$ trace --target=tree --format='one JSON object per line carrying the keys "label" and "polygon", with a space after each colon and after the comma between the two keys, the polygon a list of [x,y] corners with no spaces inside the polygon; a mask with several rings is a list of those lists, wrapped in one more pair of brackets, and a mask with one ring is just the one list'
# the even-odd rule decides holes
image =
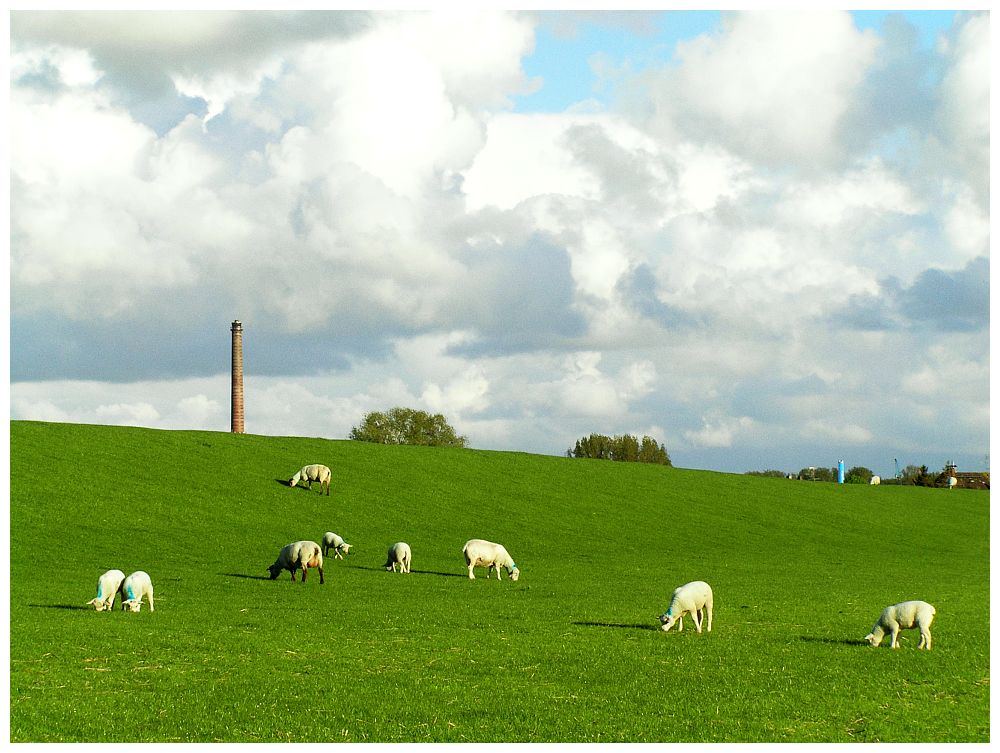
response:
{"label": "tree", "polygon": [[920,474],[920,467],[912,464],[906,466],[900,474],[900,482],[905,485],[913,485]]}
{"label": "tree", "polygon": [[442,414],[431,415],[424,411],[400,407],[395,407],[386,412],[370,412],[365,415],[360,425],[351,429],[349,439],[385,444],[397,444],[456,447],[463,448],[467,446],[467,438],[457,434]]}
{"label": "tree", "polygon": [[858,484],[868,484],[874,474],[869,468],[857,466],[850,469],[845,475],[845,483]]}
{"label": "tree", "polygon": [[622,462],[639,462],[659,464],[669,466],[673,465],[664,446],[648,435],[640,441],[633,435],[623,435],[612,437],[595,433],[576,441],[573,449],[566,453],[577,458],[606,459]]}
{"label": "tree", "polygon": [[917,475],[913,482],[916,486],[933,487],[935,483],[935,477],[930,474],[926,465],[921,465]]}
{"label": "tree", "polygon": [[785,472],[779,470],[769,469],[770,470],[756,471],[747,471],[744,475],[758,476],[762,477],[779,478],[785,478]]}

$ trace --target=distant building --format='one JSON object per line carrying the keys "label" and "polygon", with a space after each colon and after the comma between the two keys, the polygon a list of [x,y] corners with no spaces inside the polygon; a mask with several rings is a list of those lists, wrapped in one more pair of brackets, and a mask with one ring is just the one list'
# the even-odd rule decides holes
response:
{"label": "distant building", "polygon": [[954,475],[957,481],[957,488],[984,490],[990,490],[989,472],[955,472]]}

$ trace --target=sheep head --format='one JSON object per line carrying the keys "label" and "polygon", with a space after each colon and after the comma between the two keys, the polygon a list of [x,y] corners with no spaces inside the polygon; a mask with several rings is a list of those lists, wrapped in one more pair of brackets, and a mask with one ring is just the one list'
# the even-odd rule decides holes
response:
{"label": "sheep head", "polygon": [[515,582],[518,580],[520,573],[519,567],[514,566],[510,573],[510,579]]}
{"label": "sheep head", "polygon": [[129,611],[137,613],[141,611],[141,599],[129,599],[122,604],[129,609]]}
{"label": "sheep head", "polygon": [[661,623],[661,630],[665,631],[669,631],[675,623],[677,618],[670,614],[667,613],[660,616],[659,619]]}
{"label": "sheep head", "polygon": [[86,603],[88,605],[92,605],[96,608],[94,609],[99,612],[104,610],[104,601],[98,598],[94,598]]}
{"label": "sheep head", "polygon": [[871,646],[876,647],[881,643],[882,636],[877,637],[872,633],[868,633],[863,640],[867,641]]}
{"label": "sheep head", "polygon": [[350,550],[352,545],[345,543],[340,548],[342,553],[344,554],[348,554]]}
{"label": "sheep head", "polygon": [[277,579],[283,569],[283,567],[277,563],[275,563],[268,567],[268,570],[270,575],[270,579],[273,580]]}

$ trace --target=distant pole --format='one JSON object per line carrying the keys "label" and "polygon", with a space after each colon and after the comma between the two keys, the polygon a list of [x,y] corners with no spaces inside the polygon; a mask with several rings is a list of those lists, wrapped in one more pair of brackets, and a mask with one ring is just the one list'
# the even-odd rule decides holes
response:
{"label": "distant pole", "polygon": [[838,483],[842,485],[845,481],[845,464],[843,460],[838,460]]}
{"label": "distant pole", "polygon": [[245,433],[244,406],[243,370],[242,331],[242,323],[238,320],[234,320],[231,328],[232,336],[232,402],[231,429],[232,433]]}

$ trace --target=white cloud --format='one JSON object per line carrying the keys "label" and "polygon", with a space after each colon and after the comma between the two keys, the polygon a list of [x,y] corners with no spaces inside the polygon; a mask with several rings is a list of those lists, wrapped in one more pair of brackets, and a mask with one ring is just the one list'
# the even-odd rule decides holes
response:
{"label": "white cloud", "polygon": [[154,406],[146,402],[130,403],[119,403],[97,406],[94,412],[100,423],[119,425],[130,425],[149,426],[156,423],[160,419],[160,415]]}
{"label": "white cloud", "polygon": [[550,194],[595,198],[599,197],[599,186],[585,168],[575,162],[560,142],[568,128],[577,123],[593,121],[593,117],[585,118],[578,116],[502,114],[489,119],[486,142],[464,174],[462,187],[467,206],[473,211],[488,206],[511,209],[528,198]]}
{"label": "white cloud", "polygon": [[810,441],[825,440],[849,444],[863,444],[871,441],[874,437],[873,433],[868,429],[857,424],[817,419],[806,422],[802,437]]}
{"label": "white cloud", "polygon": [[949,149],[956,155],[965,172],[966,179],[980,196],[987,187],[989,179],[990,105],[990,18],[988,13],[979,13],[967,16],[959,25],[953,40],[942,42],[942,51],[948,58],[950,63],[941,85],[941,101],[937,115]]}
{"label": "white cloud", "polygon": [[703,424],[701,429],[686,431],[682,434],[687,441],[698,447],[711,448],[720,448],[731,447],[738,436],[749,431],[754,427],[754,422],[748,417],[742,416],[740,417],[724,417],[702,418]]}
{"label": "white cloud", "polygon": [[45,76],[50,69],[54,69],[58,81],[70,88],[94,86],[101,79],[102,75],[95,65],[92,56],[85,50],[56,45],[18,50],[16,46],[11,50],[10,65],[11,80],[16,80],[30,76]]}
{"label": "white cloud", "polygon": [[801,166],[826,165],[840,158],[838,129],[867,68],[878,51],[878,38],[870,32],[858,32],[846,11],[754,12],[727,14],[721,33],[701,36],[678,46],[679,66],[665,69],[659,82],[655,127],[668,132],[677,127],[690,136],[719,139],[733,152],[769,163],[796,163]]}

